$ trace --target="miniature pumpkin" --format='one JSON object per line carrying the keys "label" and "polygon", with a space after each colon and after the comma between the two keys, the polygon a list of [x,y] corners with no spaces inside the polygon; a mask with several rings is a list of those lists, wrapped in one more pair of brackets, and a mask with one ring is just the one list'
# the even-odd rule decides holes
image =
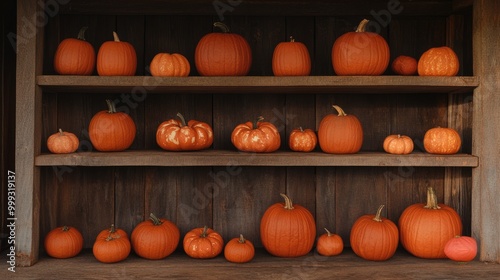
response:
{"label": "miniature pumpkin", "polygon": [[350,238],[350,245],[355,254],[364,259],[375,261],[383,261],[392,257],[396,251],[399,243],[399,234],[398,229],[394,222],[386,218],[381,217],[381,212],[384,206],[382,204],[378,209],[376,215],[363,215],[356,220],[351,229]]}
{"label": "miniature pumpkin", "polygon": [[324,228],[326,232],[326,233],[320,235],[317,241],[316,247],[318,254],[325,256],[335,256],[341,254],[343,250],[344,246],[343,241],[340,235],[332,233],[326,228]]}
{"label": "miniature pumpkin", "polygon": [[122,229],[115,227],[114,223],[113,225],[112,223],[109,229],[105,229],[100,232],[99,233],[96,238],[97,239],[107,238],[109,237],[116,238],[120,237],[121,238],[129,238],[127,232]]}
{"label": "miniature pumpkin", "polygon": [[240,234],[239,238],[234,238],[229,241],[226,245],[224,249],[224,256],[227,261],[237,263],[245,263],[251,261],[255,255],[255,251],[254,246],[252,242],[244,238],[242,234]]}
{"label": "miniature pumpkin", "polygon": [[410,253],[417,257],[430,259],[445,258],[444,247],[449,240],[457,235],[461,235],[462,229],[462,223],[459,215],[454,209],[444,204],[438,204],[436,195],[433,188],[429,187],[427,191],[427,204],[419,203],[411,205],[404,210],[401,215],[399,220],[400,240],[403,247]]}
{"label": "miniature pumpkin", "polygon": [[416,59],[412,57],[404,55],[400,55],[394,59],[391,65],[391,68],[394,73],[399,75],[408,76],[415,75],[417,72],[417,67],[418,63]]}
{"label": "miniature pumpkin", "polygon": [[155,55],[150,64],[150,71],[152,76],[159,77],[185,77],[189,75],[190,71],[190,64],[186,57],[180,54],[176,53],[171,54],[167,53],[159,53]]}
{"label": "miniature pumpkin", "polygon": [[332,52],[332,62],[334,70],[337,75],[380,75],[384,73],[389,64],[390,56],[389,46],[383,37],[376,33],[364,31],[369,21],[365,19],[360,22],[355,32],[349,32],[342,35],[334,41]]}
{"label": "miniature pumpkin", "polygon": [[114,41],[107,41],[102,44],[98,51],[97,58],[97,71],[99,76],[131,76],[135,75],[137,64],[137,56],[134,47],[129,43],[120,40],[116,32],[113,32]]}
{"label": "miniature pumpkin", "polygon": [[450,259],[459,262],[467,262],[472,261],[476,257],[477,253],[477,243],[475,239],[471,237],[465,236],[458,236],[458,235],[448,241],[445,245],[444,250],[445,255]]}
{"label": "miniature pumpkin", "polygon": [[304,130],[301,126],[297,129],[293,129],[289,137],[289,145],[290,149],[294,151],[305,152],[309,152],[315,149],[317,142],[317,138],[316,134],[313,130],[309,129]]}
{"label": "miniature pumpkin", "polygon": [[177,248],[180,238],[180,232],[178,227],[173,223],[163,218],[157,218],[152,212],[150,215],[150,219],[139,223],[133,230],[131,236],[131,241],[132,247],[138,256],[147,259],[162,259],[170,255]]}
{"label": "miniature pumpkin", "polygon": [[54,67],[56,72],[61,75],[90,75],[93,73],[95,66],[96,56],[94,48],[89,42],[85,41],[84,34],[88,27],[82,27],[79,32],[77,38],[67,38],[60,42],[56,51],[54,58]]}
{"label": "miniature pumpkin", "polygon": [[47,140],[47,147],[51,153],[61,154],[72,153],[78,149],[79,145],[79,140],[75,134],[68,132],[64,132],[60,128],[59,131],[49,136]]}
{"label": "miniature pumpkin", "polygon": [[461,140],[460,136],[457,131],[451,128],[436,127],[430,129],[425,133],[423,142],[424,148],[428,153],[435,154],[453,154],[457,153],[460,149],[461,145]]}
{"label": "miniature pumpkin", "polygon": [[238,150],[246,152],[271,152],[275,151],[279,148],[281,143],[279,131],[272,123],[263,121],[264,117],[259,117],[255,123],[249,122],[237,125],[234,129],[231,135],[231,140],[233,144]]}
{"label": "miniature pumpkin", "polygon": [[97,113],[91,119],[89,126],[89,137],[92,144],[97,151],[122,151],[128,149],[132,144],[134,140],[136,132],[136,127],[134,122],[130,116],[123,112],[117,112],[114,104],[111,100],[106,100],[108,106],[108,110],[104,110]]}
{"label": "miniature pumpkin", "polygon": [[129,239],[125,236],[120,235],[109,232],[108,236],[102,235],[98,235],[93,245],[93,254],[96,259],[101,262],[106,263],[115,263],[126,259],[131,251],[131,244]]}
{"label": "miniature pumpkin", "polygon": [[459,60],[455,52],[450,48],[445,46],[441,47],[431,48],[422,54],[418,62],[418,74],[421,76],[454,76],[458,74],[459,68]]}
{"label": "miniature pumpkin", "polygon": [[220,254],[224,247],[224,242],[222,236],[217,232],[206,226],[202,228],[197,228],[193,229],[186,234],[183,240],[183,247],[186,254],[193,258],[205,259],[209,258],[213,258]]}
{"label": "miniature pumpkin", "polygon": [[245,38],[238,34],[230,33],[229,28],[224,24],[220,22],[215,22],[213,26],[219,28],[224,32],[220,33],[215,32],[207,34],[201,38],[196,47],[195,52],[195,63],[198,73],[203,76],[246,76],[250,70],[252,59],[252,54],[250,46]]}
{"label": "miniature pumpkin", "polygon": [[359,119],[353,115],[348,115],[337,105],[331,106],[336,110],[338,114],[328,114],[320,122],[318,130],[318,139],[321,150],[326,153],[341,154],[348,154],[357,153],[361,148],[363,141],[363,130]]}
{"label": "miniature pumpkin", "polygon": [[383,143],[383,148],[385,152],[392,154],[409,154],[413,151],[414,147],[413,140],[409,137],[405,135],[402,135],[399,134],[395,135],[390,135],[386,137]]}
{"label": "miniature pumpkin", "polygon": [[44,247],[47,254],[52,257],[61,259],[74,257],[80,253],[83,247],[83,237],[79,230],[73,227],[67,226],[62,226],[53,229],[47,234],[44,240]]}
{"label": "miniature pumpkin", "polygon": [[268,208],[263,215],[260,224],[260,235],[263,247],[271,254],[280,257],[297,257],[306,255],[310,252],[314,244],[316,236],[316,226],[314,218],[308,209],[298,204],[293,204],[291,199],[286,194],[280,194],[284,199],[286,203],[275,203]]}
{"label": "miniature pumpkin", "polygon": [[300,42],[296,42],[294,38],[290,36],[290,42],[282,42],[277,45],[274,50],[272,60],[272,69],[275,76],[308,76],[311,71],[311,61],[308,49],[304,44]]}
{"label": "miniature pumpkin", "polygon": [[156,138],[157,144],[162,148],[169,151],[188,151],[205,149],[211,146],[213,142],[213,131],[210,125],[204,122],[194,120],[190,120],[187,124],[182,114],[176,113],[180,120],[171,119],[161,123],[157,129]]}

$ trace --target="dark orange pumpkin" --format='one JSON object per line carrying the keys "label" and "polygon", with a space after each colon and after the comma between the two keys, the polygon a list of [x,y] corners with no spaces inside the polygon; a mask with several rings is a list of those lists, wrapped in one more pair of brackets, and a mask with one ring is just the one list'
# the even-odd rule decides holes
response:
{"label": "dark orange pumpkin", "polygon": [[230,33],[228,27],[224,24],[220,22],[215,22],[213,26],[219,28],[224,32],[220,33],[210,33],[202,37],[198,43],[195,50],[195,63],[198,73],[203,76],[243,76],[249,73],[252,62],[252,54],[250,46],[245,38],[238,34]]}
{"label": "dark orange pumpkin", "polygon": [[300,42],[296,42],[294,38],[290,36],[290,42],[282,42],[277,45],[274,50],[272,60],[272,69],[275,76],[308,76],[311,71],[311,61],[308,49],[304,44]]}
{"label": "dark orange pumpkin", "polygon": [[422,54],[418,62],[418,74],[421,76],[454,76],[458,74],[459,68],[459,61],[458,57],[455,52],[450,48],[445,46],[441,47],[431,48]]}
{"label": "dark orange pumpkin", "polygon": [[357,153],[361,148],[363,141],[363,130],[359,119],[353,115],[347,115],[337,104],[332,106],[337,112],[337,114],[327,114],[321,121],[318,130],[318,139],[321,150],[326,153],[341,154],[346,154]]}
{"label": "dark orange pumpkin", "polygon": [[120,235],[109,232],[107,236],[103,235],[99,235],[96,239],[93,245],[93,254],[96,259],[101,262],[106,263],[115,263],[126,259],[131,251],[131,244],[129,239],[125,236]]}
{"label": "dark orange pumpkin", "polygon": [[246,152],[272,152],[277,150],[280,146],[281,141],[279,131],[272,123],[263,121],[264,117],[259,117],[255,123],[247,122],[236,126],[231,135],[231,140],[233,144],[238,150]]}
{"label": "dark orange pumpkin", "polygon": [[319,254],[325,256],[335,256],[341,254],[343,250],[344,246],[343,241],[340,235],[332,233],[328,230],[329,229],[324,228],[326,232],[320,236],[319,237],[317,241],[316,249],[318,253]]}
{"label": "dark orange pumpkin", "polygon": [[424,148],[428,153],[435,154],[453,154],[457,153],[460,149],[461,145],[461,140],[460,136],[457,131],[452,128],[435,127],[430,129],[425,133],[423,141]]}
{"label": "dark orange pumpkin", "polygon": [[445,255],[450,259],[459,262],[468,262],[474,260],[477,254],[477,243],[475,239],[471,237],[467,236],[456,236],[451,239],[445,244],[444,251]]}
{"label": "dark orange pumpkin", "polygon": [[332,50],[332,62],[334,70],[337,75],[380,75],[384,73],[389,64],[390,56],[389,46],[383,37],[376,33],[364,31],[369,21],[365,19],[360,22],[355,32],[349,32],[344,34],[335,40]]}
{"label": "dark orange pumpkin", "polygon": [[182,114],[178,113],[179,120],[172,119],[162,122],[157,129],[156,138],[157,144],[162,148],[169,151],[189,151],[206,149],[212,145],[213,141],[213,131],[210,125],[207,123],[195,120],[190,120],[187,124]]}
{"label": "dark orange pumpkin", "polygon": [[416,59],[412,57],[403,55],[400,55],[394,59],[391,65],[391,68],[394,73],[399,75],[408,76],[415,75],[417,72],[417,65],[418,63]]}
{"label": "dark orange pumpkin", "polygon": [[137,57],[135,49],[131,44],[120,40],[116,32],[113,32],[114,41],[107,41],[103,43],[99,49],[97,56],[97,71],[99,76],[131,76],[135,75],[137,64]]}
{"label": "dark orange pumpkin", "polygon": [[59,129],[59,132],[53,134],[48,137],[47,142],[47,147],[51,153],[61,154],[72,153],[78,149],[79,145],[79,140],[76,135],[70,132],[63,132],[62,129]]}
{"label": "dark orange pumpkin", "polygon": [[255,250],[254,246],[252,242],[244,238],[242,234],[240,234],[240,237],[231,239],[226,245],[224,249],[224,256],[227,261],[237,263],[245,263],[251,261],[255,255]]}
{"label": "dark orange pumpkin", "polygon": [[171,54],[167,53],[159,53],[155,55],[150,64],[150,71],[152,76],[159,77],[185,77],[189,75],[190,71],[190,66],[189,62],[186,57],[180,54],[176,53]]}
{"label": "dark orange pumpkin", "polygon": [[297,128],[299,129],[295,129],[290,133],[289,140],[289,146],[292,151],[307,152],[314,150],[317,144],[317,137],[315,132],[311,129],[305,129],[305,130],[301,127]]}
{"label": "dark orange pumpkin", "polygon": [[220,254],[224,247],[224,242],[222,236],[217,232],[206,226],[202,228],[196,228],[189,231],[185,236],[183,240],[183,247],[186,254],[193,258],[205,259],[209,258],[213,258]]}
{"label": "dark orange pumpkin", "polygon": [[77,38],[69,38],[65,39],[59,44],[54,57],[54,68],[57,73],[63,75],[91,75],[94,71],[96,60],[96,56],[94,48],[89,42],[85,41],[84,34],[88,27],[82,27],[79,32]]}
{"label": "dark orange pumpkin", "polygon": [[79,230],[73,227],[66,226],[62,226],[52,229],[46,236],[44,240],[44,246],[46,253],[50,256],[54,258],[70,258],[75,256],[79,254],[83,247],[83,237]]}

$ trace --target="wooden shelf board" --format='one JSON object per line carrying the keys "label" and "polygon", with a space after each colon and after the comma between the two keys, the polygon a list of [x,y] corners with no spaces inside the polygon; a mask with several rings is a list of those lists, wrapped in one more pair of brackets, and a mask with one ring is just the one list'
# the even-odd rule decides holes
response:
{"label": "wooden shelf board", "polygon": [[415,152],[409,155],[394,155],[381,152],[362,152],[355,154],[346,155],[328,154],[320,152],[303,153],[287,151],[279,151],[271,153],[246,153],[235,151],[210,150],[187,152],[172,152],[156,150],[149,150],[145,151],[103,152],[80,152],[69,154],[43,154],[35,157],[35,165],[40,166],[410,166],[433,167],[477,167],[479,161],[477,157],[465,154],[445,155],[435,155],[419,152]]}

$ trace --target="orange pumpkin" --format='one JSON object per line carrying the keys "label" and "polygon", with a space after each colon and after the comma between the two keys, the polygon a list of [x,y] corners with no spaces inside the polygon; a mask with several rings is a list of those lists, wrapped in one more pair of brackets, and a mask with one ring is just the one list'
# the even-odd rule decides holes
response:
{"label": "orange pumpkin", "polygon": [[83,247],[83,237],[79,230],[73,227],[66,226],[62,226],[53,229],[47,234],[44,240],[44,247],[47,254],[52,257],[61,259],[74,257],[80,253]]}
{"label": "orange pumpkin", "polygon": [[202,228],[197,228],[193,229],[186,234],[183,240],[183,247],[186,254],[193,258],[205,259],[209,258],[213,258],[220,254],[224,247],[224,242],[222,236],[217,232],[206,226]]}
{"label": "orange pumpkin", "polygon": [[180,54],[176,53],[172,54],[166,53],[159,53],[155,55],[150,64],[150,71],[152,76],[159,77],[185,77],[189,75],[190,71],[190,66],[189,62],[186,57]]}
{"label": "orange pumpkin", "polygon": [[461,145],[461,140],[460,136],[457,131],[451,128],[436,127],[430,129],[425,133],[423,142],[424,148],[428,153],[435,154],[453,154],[457,153],[460,149]]}
{"label": "orange pumpkin", "polygon": [[326,153],[341,154],[348,154],[357,153],[361,148],[363,141],[363,130],[359,119],[353,115],[347,115],[337,104],[332,106],[337,112],[337,114],[328,114],[320,122],[318,130],[318,139],[321,150]]}
{"label": "orange pumpkin", "polygon": [[471,237],[465,236],[456,236],[451,239],[445,244],[444,251],[445,255],[450,259],[459,262],[468,262],[474,260],[477,254],[477,243],[475,239]]}
{"label": "orange pumpkin", "polygon": [[76,151],[79,146],[79,141],[75,134],[68,132],[63,132],[62,129],[59,129],[59,132],[53,134],[48,137],[47,142],[47,147],[51,153],[61,154],[72,153]]}
{"label": "orange pumpkin", "polygon": [[414,147],[413,140],[409,137],[405,135],[402,135],[399,134],[395,135],[390,135],[385,138],[383,144],[383,148],[387,153],[394,154],[409,154],[413,151]]}
{"label": "orange pumpkin", "polygon": [[137,57],[135,49],[131,44],[120,40],[116,32],[113,32],[114,41],[107,41],[102,44],[98,51],[97,58],[97,71],[99,76],[131,76],[135,75],[137,64]]}
{"label": "orange pumpkin", "polygon": [[104,110],[97,113],[91,119],[89,126],[89,137],[92,144],[97,151],[122,151],[128,149],[132,144],[134,140],[136,132],[136,127],[134,122],[130,116],[123,112],[117,112],[114,104],[111,100],[106,100],[108,106],[108,110]]}
{"label": "orange pumpkin", "polygon": [[317,144],[317,138],[316,134],[313,130],[309,129],[304,130],[301,126],[297,129],[293,129],[289,137],[289,146],[292,151],[307,152],[314,150]]}
{"label": "orange pumpkin", "polygon": [[252,242],[244,238],[242,234],[240,234],[239,238],[234,238],[229,241],[226,245],[224,249],[224,256],[227,261],[237,263],[245,263],[251,261],[255,255],[255,250]]}
{"label": "orange pumpkin", "polygon": [[381,217],[381,212],[384,206],[382,204],[378,209],[376,215],[363,215],[356,220],[351,229],[350,238],[350,245],[355,254],[364,259],[375,261],[383,261],[392,257],[396,251],[399,243],[399,232],[397,226],[389,219]]}
{"label": "orange pumpkin", "polygon": [[169,151],[189,151],[205,149],[211,146],[213,142],[213,131],[210,125],[204,122],[194,120],[190,120],[187,124],[182,114],[178,113],[177,116],[181,119],[179,120],[171,119],[161,123],[157,129],[156,138],[157,144],[162,148]]}
{"label": "orange pumpkin", "polygon": [[109,238],[107,237],[118,238],[129,238],[127,232],[122,229],[115,227],[114,223],[113,225],[112,223],[110,227],[111,228],[102,230],[97,236],[96,239]]}
{"label": "orange pumpkin", "polygon": [[459,215],[454,209],[444,204],[438,204],[436,195],[433,188],[429,187],[427,191],[427,204],[418,203],[408,206],[402,213],[399,220],[400,241],[403,247],[410,253],[417,257],[430,259],[445,258],[444,247],[448,241],[458,235],[461,235],[462,229],[462,223]]}
{"label": "orange pumpkin", "polygon": [[391,68],[394,73],[399,75],[408,76],[415,75],[417,72],[417,65],[418,63],[416,59],[412,57],[403,55],[400,55],[394,59],[391,65]]}
{"label": "orange pumpkin", "polygon": [[355,32],[349,32],[344,34],[335,40],[332,50],[332,62],[334,70],[337,75],[380,75],[384,73],[389,64],[390,56],[389,46],[383,37],[376,33],[364,31],[369,21],[365,19],[360,22]]}
{"label": "orange pumpkin", "polygon": [[54,68],[57,73],[63,75],[90,75],[94,72],[96,57],[94,47],[89,42],[85,41],[84,34],[88,27],[82,27],[79,32],[77,38],[67,38],[60,42],[56,51],[54,58]]}
{"label": "orange pumpkin", "polygon": [[308,209],[298,204],[293,204],[291,199],[286,194],[280,194],[284,199],[286,203],[275,203],[268,208],[263,215],[260,224],[260,235],[263,247],[271,254],[280,257],[297,257],[306,255],[310,252],[314,244],[316,236],[316,226],[314,218]]}
{"label": "orange pumpkin", "polygon": [[163,218],[157,218],[152,212],[150,215],[150,219],[139,223],[133,230],[131,236],[131,241],[132,247],[138,256],[147,259],[162,259],[170,255],[177,248],[180,238],[180,232],[178,227],[173,223]]}
{"label": "orange pumpkin", "polygon": [[323,229],[327,232],[319,236],[316,247],[318,254],[325,256],[335,256],[341,254],[343,250],[344,246],[343,241],[340,235],[332,233],[326,228]]}
{"label": "orange pumpkin", "polygon": [[236,126],[231,135],[231,140],[233,144],[238,150],[246,152],[272,152],[277,150],[280,146],[281,141],[279,131],[272,123],[263,121],[264,117],[259,117],[255,123],[247,122]]}
{"label": "orange pumpkin", "polygon": [[290,36],[290,42],[282,42],[277,45],[274,50],[272,60],[272,69],[275,76],[308,76],[311,71],[311,61],[308,49],[304,44],[300,42],[296,42],[294,38]]}
{"label": "orange pumpkin", "polygon": [[203,76],[244,76],[249,73],[252,62],[252,54],[250,46],[245,38],[238,34],[230,33],[228,27],[224,24],[220,22],[215,22],[213,26],[221,29],[223,33],[209,33],[202,37],[198,43],[195,50],[195,63],[198,73]]}
{"label": "orange pumpkin", "polygon": [[99,261],[105,263],[115,263],[126,259],[131,251],[131,244],[129,239],[125,236],[120,235],[109,232],[107,236],[103,235],[99,235],[96,239],[94,243],[92,248],[94,257]]}
{"label": "orange pumpkin", "polygon": [[459,60],[455,52],[450,48],[445,46],[441,47],[431,48],[422,54],[418,62],[418,74],[421,76],[454,76],[458,74],[459,68]]}

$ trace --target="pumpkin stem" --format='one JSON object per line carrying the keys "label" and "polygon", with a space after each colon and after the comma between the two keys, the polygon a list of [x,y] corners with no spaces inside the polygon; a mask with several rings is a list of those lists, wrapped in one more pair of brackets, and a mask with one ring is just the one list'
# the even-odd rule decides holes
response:
{"label": "pumpkin stem", "polygon": [[332,236],[332,233],[326,228],[323,229],[327,232],[327,236],[329,237]]}
{"label": "pumpkin stem", "polygon": [[113,224],[111,224],[110,231],[109,230],[110,234],[112,233],[115,233],[116,231],[115,225]]}
{"label": "pumpkin stem", "polygon": [[380,205],[373,220],[377,222],[382,222],[381,214],[382,210],[384,207],[384,205]]}
{"label": "pumpkin stem", "polygon": [[208,227],[205,225],[201,234],[200,237],[203,238],[207,237],[207,235]]}
{"label": "pumpkin stem", "polygon": [[442,208],[438,205],[437,198],[437,197],[433,188],[432,187],[428,187],[427,190],[427,203],[424,207],[424,208],[429,209],[438,209]]}
{"label": "pumpkin stem", "polygon": [[110,232],[108,236],[105,240],[106,241],[110,241],[114,239],[114,237],[112,237],[112,233]]}
{"label": "pumpkin stem", "polygon": [[88,28],[89,27],[85,26],[81,28],[78,34],[77,39],[85,41],[85,37],[84,36],[85,32]]}
{"label": "pumpkin stem", "polygon": [[152,220],[153,224],[158,226],[159,225],[163,224],[162,223],[160,219],[156,217],[153,213],[150,213],[150,220]]}
{"label": "pumpkin stem", "polygon": [[285,200],[285,207],[283,208],[290,210],[294,209],[292,201],[286,194],[280,193],[280,197],[281,195]]}
{"label": "pumpkin stem", "polygon": [[116,113],[116,107],[114,103],[115,102],[110,101],[112,100],[106,99],[106,101],[108,108],[108,113]]}
{"label": "pumpkin stem", "polygon": [[342,108],[337,105],[332,105],[332,106],[337,112],[339,117],[340,116],[347,116],[347,115],[343,110]]}
{"label": "pumpkin stem", "polygon": [[245,243],[246,240],[245,239],[242,234],[240,234],[238,242],[242,244]]}
{"label": "pumpkin stem", "polygon": [[58,129],[60,136],[64,136],[63,130],[60,128],[59,127],[59,131]]}
{"label": "pumpkin stem", "polygon": [[304,132],[303,128],[300,126],[299,127],[300,132]]}
{"label": "pumpkin stem", "polygon": [[186,126],[186,123],[185,119],[181,113],[177,113],[177,115],[181,121],[182,126]]}
{"label": "pumpkin stem", "polygon": [[365,32],[366,27],[369,22],[369,20],[365,19],[363,19],[359,24],[355,32]]}
{"label": "pumpkin stem", "polygon": [[113,37],[115,42],[120,42],[120,40],[117,33],[114,31],[113,32]]}
{"label": "pumpkin stem", "polygon": [[221,29],[223,33],[229,33],[230,31],[229,27],[223,23],[221,22],[215,22],[214,21],[213,26]]}
{"label": "pumpkin stem", "polygon": [[69,227],[65,225],[65,226],[62,227],[62,231],[69,231],[70,228]]}
{"label": "pumpkin stem", "polygon": [[257,128],[258,127],[258,123],[264,120],[264,117],[263,116],[259,116],[256,120],[253,125],[253,128]]}
{"label": "pumpkin stem", "polygon": [[294,40],[293,36],[290,36],[290,42],[295,42],[295,38]]}

